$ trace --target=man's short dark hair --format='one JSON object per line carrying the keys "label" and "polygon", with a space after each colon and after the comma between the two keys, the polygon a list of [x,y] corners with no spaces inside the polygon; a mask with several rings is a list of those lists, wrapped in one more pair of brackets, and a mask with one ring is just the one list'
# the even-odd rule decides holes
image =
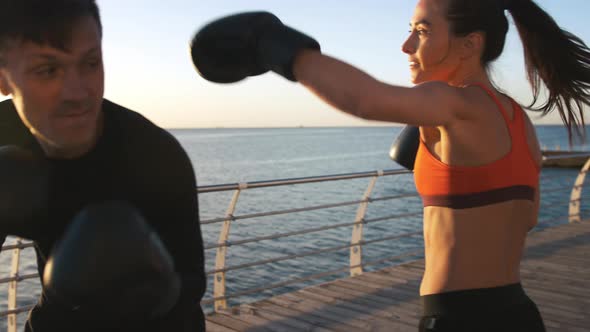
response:
{"label": "man's short dark hair", "polygon": [[102,35],[102,28],[98,6],[95,0],[0,0],[0,59],[11,41],[23,42],[28,41],[43,45],[48,45],[65,51],[71,38],[72,28],[78,19],[89,16],[95,19]]}

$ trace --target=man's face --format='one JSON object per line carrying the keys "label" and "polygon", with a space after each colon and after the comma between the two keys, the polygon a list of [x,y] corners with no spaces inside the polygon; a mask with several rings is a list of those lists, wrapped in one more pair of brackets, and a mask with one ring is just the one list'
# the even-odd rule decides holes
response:
{"label": "man's face", "polygon": [[5,95],[12,95],[13,101],[21,119],[37,139],[47,155],[59,158],[75,158],[87,152],[95,145],[101,129],[102,115],[101,108],[104,89],[104,76],[100,32],[96,20],[90,16],[80,18],[72,27],[71,40],[66,44],[67,52],[47,45],[41,45],[26,41],[15,41],[4,53],[4,65],[0,67],[0,90]]}

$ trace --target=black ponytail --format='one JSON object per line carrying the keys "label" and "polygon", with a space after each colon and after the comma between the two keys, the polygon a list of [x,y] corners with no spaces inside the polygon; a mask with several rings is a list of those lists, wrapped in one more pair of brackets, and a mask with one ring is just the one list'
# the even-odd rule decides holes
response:
{"label": "black ponytail", "polygon": [[[583,109],[590,106],[590,50],[582,40],[571,33],[561,29],[553,19],[532,0],[448,0],[447,16],[453,34],[459,36],[464,36],[472,32],[481,31],[486,34],[486,43],[481,57],[482,64],[486,67],[500,56],[504,48],[508,26],[505,10],[509,11],[514,20],[523,44],[527,76],[533,91],[533,100],[528,107],[532,110],[541,112],[543,116],[557,109],[568,132],[570,144],[572,143],[574,133],[584,141],[586,137]],[[541,105],[536,107],[543,85],[548,89],[547,100]]]}
{"label": "black ponytail", "polygon": [[[569,138],[571,144],[573,136],[571,132],[575,131],[576,135],[584,140],[586,136],[583,109],[590,106],[590,50],[582,40],[571,33],[560,28],[554,20],[547,13],[531,0],[513,0],[508,6],[508,10],[513,18],[521,38],[524,47],[525,63],[528,79],[533,90],[534,99],[529,107],[546,115],[556,108],[559,112],[562,120],[568,130]],[[539,98],[543,82],[548,91],[547,100],[539,107],[534,107]]]}

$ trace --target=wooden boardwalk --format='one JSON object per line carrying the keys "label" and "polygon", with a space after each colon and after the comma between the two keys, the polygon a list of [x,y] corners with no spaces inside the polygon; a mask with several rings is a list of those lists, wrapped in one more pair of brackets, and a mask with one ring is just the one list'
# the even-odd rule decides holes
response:
{"label": "wooden boardwalk", "polygon": [[[245,331],[417,331],[420,310],[418,290],[425,261],[421,260],[374,272],[310,287],[232,309],[227,312],[207,315],[207,331],[216,332]],[[560,226],[533,233],[527,240],[527,251],[521,267],[522,283],[528,295],[537,303],[548,331],[590,331],[590,220],[585,222]]]}

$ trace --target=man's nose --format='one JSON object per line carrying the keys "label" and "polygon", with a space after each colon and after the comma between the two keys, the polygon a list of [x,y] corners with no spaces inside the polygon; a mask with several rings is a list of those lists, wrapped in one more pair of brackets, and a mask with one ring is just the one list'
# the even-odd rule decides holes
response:
{"label": "man's nose", "polygon": [[78,100],[87,98],[88,92],[87,83],[83,75],[76,70],[70,70],[65,73],[64,80],[62,90],[62,97],[67,100]]}

